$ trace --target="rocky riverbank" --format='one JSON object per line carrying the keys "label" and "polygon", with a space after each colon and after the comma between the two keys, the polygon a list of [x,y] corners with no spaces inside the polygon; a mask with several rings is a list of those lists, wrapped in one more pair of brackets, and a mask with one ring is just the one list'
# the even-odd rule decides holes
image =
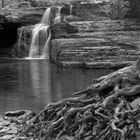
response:
{"label": "rocky riverbank", "polygon": [[24,136],[19,136],[19,134],[23,129],[26,123],[26,126],[29,122],[28,121],[32,119],[35,115],[36,114],[32,112],[27,110],[20,110],[18,111],[13,111],[15,112],[10,111],[5,113],[4,115],[0,116],[0,140],[25,140],[28,138]]}
{"label": "rocky riverbank", "polygon": [[92,140],[90,139],[99,140],[110,140],[114,139],[121,140],[132,140],[140,138],[140,109],[139,107],[140,99],[139,95],[140,91],[140,80],[139,76],[140,68],[139,69],[140,62],[140,58],[137,62],[130,66],[124,68],[105,76],[103,76],[97,79],[93,79],[90,85],[85,90],[77,92],[73,94],[74,96],[55,103],[48,104],[44,109],[37,114],[30,111],[25,110],[21,110],[13,112],[6,112],[4,115],[0,116],[0,139],[3,140],[82,140]]}

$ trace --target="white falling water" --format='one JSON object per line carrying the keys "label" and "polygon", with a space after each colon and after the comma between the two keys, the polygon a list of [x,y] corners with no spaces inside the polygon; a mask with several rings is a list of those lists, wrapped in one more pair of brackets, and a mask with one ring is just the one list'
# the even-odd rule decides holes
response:
{"label": "white falling water", "polygon": [[46,11],[45,11],[41,20],[41,23],[49,26],[51,23],[50,24],[51,20],[51,7],[49,7],[49,9],[48,7]]}
{"label": "white falling water", "polygon": [[49,47],[51,36],[51,31],[49,27],[50,27],[51,21],[51,8],[48,8],[45,12],[43,16],[40,24],[35,25],[35,26],[32,32],[32,38],[31,45],[29,53],[29,58],[49,58]]}
{"label": "white falling water", "polygon": [[73,6],[74,5],[70,5],[70,16],[72,16]]}
{"label": "white falling water", "polygon": [[62,10],[63,6],[59,7],[61,6],[58,6],[58,10],[56,14],[55,21],[54,19],[54,24],[61,23],[62,21],[61,8]]}
{"label": "white falling water", "polygon": [[19,37],[18,38],[18,42],[17,40],[18,44],[18,49],[20,49],[22,36],[23,36],[23,32],[25,27],[24,26],[19,29],[21,30],[18,30]]}

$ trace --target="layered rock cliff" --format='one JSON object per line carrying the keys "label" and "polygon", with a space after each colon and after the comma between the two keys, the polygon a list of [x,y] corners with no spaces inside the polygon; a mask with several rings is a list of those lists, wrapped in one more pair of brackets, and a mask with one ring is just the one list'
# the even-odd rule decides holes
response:
{"label": "layered rock cliff", "polygon": [[[70,14],[70,4],[63,4],[65,8],[62,8],[62,14],[65,18],[66,23],[56,24],[51,26],[52,30],[51,56],[51,60],[57,64],[64,67],[68,67],[72,66],[81,67],[95,68],[106,67],[121,67],[129,64],[136,60],[139,55],[139,43],[140,41],[139,36],[140,32],[139,9],[140,3],[136,0],[104,0],[96,1],[91,0],[87,1],[71,1],[72,9]],[[44,3],[36,3],[32,1],[28,2],[22,2],[17,5],[15,9],[11,6],[12,8],[7,7],[1,10],[2,21],[13,22],[19,23],[19,27],[24,25],[25,26],[18,29],[18,42],[15,46],[12,52],[12,56],[25,57],[28,53],[30,48],[31,38],[32,26],[40,21],[41,17],[47,6],[51,5],[60,5],[46,2]],[[56,11],[54,10],[54,16]]]}
{"label": "layered rock cliff", "polygon": [[[140,23],[138,15],[138,11],[137,8],[134,8],[134,4],[132,4],[132,1],[124,0],[126,1],[121,0],[111,1],[101,3],[91,4],[83,4],[79,5],[81,10],[81,14],[79,11],[79,16],[83,19],[82,17],[85,17],[86,21],[81,21],[71,22],[70,24],[76,27],[80,31],[76,34],[71,34],[60,39],[56,39],[52,40],[52,50],[51,52],[52,60],[59,65],[65,67],[72,67],[70,66],[80,67],[97,68],[106,67],[110,68],[117,67],[122,67],[130,64],[138,58],[140,54],[139,50],[140,40],[139,36],[140,32]],[[83,11],[81,7],[86,7]],[[78,8],[75,9],[78,11]]]}

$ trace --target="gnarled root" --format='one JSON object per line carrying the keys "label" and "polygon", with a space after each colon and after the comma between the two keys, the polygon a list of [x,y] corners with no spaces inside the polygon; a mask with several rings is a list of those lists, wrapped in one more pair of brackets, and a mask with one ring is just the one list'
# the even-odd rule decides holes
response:
{"label": "gnarled root", "polygon": [[76,93],[76,97],[66,99],[62,101],[56,103],[52,103],[48,105],[33,119],[27,125],[20,135],[23,135],[29,138],[48,140],[93,140],[91,139],[98,140],[123,140],[127,137],[136,137],[139,130],[140,116],[140,108],[132,108],[131,103],[133,101],[139,97],[140,89],[140,81],[138,73],[135,65],[133,65],[115,72],[109,75],[102,77],[98,79],[94,80],[88,88],[88,89],[81,92]]}

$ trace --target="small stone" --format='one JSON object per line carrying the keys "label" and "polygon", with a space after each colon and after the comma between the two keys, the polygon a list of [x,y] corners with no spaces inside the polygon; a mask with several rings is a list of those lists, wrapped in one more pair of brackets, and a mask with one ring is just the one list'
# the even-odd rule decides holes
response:
{"label": "small stone", "polygon": [[140,130],[140,125],[138,125],[138,126]]}
{"label": "small stone", "polygon": [[137,124],[140,124],[140,120],[136,121],[139,123]]}
{"label": "small stone", "polygon": [[1,140],[9,140],[14,137],[11,135],[7,135],[2,137],[1,136]]}
{"label": "small stone", "polygon": [[10,131],[10,128],[6,128],[6,127],[2,129],[1,128],[0,133],[4,133],[8,131],[9,129]]}
{"label": "small stone", "polygon": [[25,114],[27,112],[23,110],[18,110],[16,111],[11,111],[5,112],[5,114],[4,115],[8,117],[18,117]]}
{"label": "small stone", "polygon": [[16,134],[18,132],[17,129],[13,129],[6,132],[8,134]]}
{"label": "small stone", "polygon": [[19,138],[16,137],[12,140],[18,140],[16,139],[21,140],[26,140],[28,138],[26,137],[17,137]]}
{"label": "small stone", "polygon": [[0,126],[6,126],[10,124],[10,121],[1,121],[0,124]]}
{"label": "small stone", "polygon": [[0,116],[0,122],[4,120],[2,116]]}
{"label": "small stone", "polygon": [[3,129],[3,126],[0,126],[0,130]]}

